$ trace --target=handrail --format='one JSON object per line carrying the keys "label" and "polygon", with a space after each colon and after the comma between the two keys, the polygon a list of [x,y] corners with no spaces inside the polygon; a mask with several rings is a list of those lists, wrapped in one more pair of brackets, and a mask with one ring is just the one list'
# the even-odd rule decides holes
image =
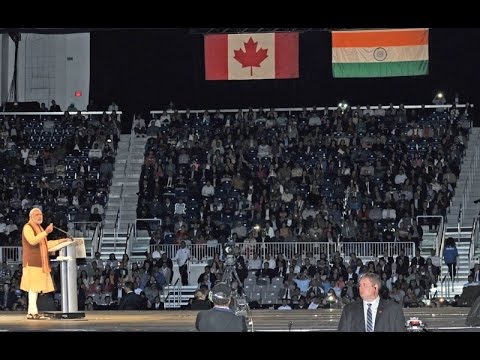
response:
{"label": "handrail", "polygon": [[460,204],[458,217],[457,222],[457,233],[458,231],[457,239],[460,239],[461,235],[461,225],[463,218],[463,204]]}
{"label": "handrail", "polygon": [[[100,238],[99,236],[101,231],[100,229],[102,225],[101,222],[97,222],[94,232],[92,236],[91,243],[91,257],[93,258],[96,250],[97,252],[99,248]],[[96,248],[97,250],[94,249]]]}
{"label": "handrail", "polygon": [[[117,212],[116,218],[114,226],[114,250],[116,250],[116,245],[118,237],[119,228],[119,224],[120,208]],[[122,184],[122,188],[123,190],[123,186]]]}
{"label": "handrail", "polygon": [[[129,164],[131,161],[131,157],[132,153],[131,150],[132,144],[134,140],[135,135],[133,130],[131,130],[128,146],[128,156],[125,164],[124,171],[124,179],[127,179],[127,168]],[[132,125],[133,127],[133,124]]]}
{"label": "handrail", "polygon": [[169,291],[170,287],[173,287],[174,288],[177,284],[180,279],[181,278],[177,278],[174,284],[175,285],[167,285],[167,295],[165,299],[164,300],[165,303],[167,299],[168,301],[169,295],[170,297],[170,293]]}
{"label": "handrail", "polygon": [[127,235],[126,240],[124,253],[129,255],[130,257],[131,253],[131,243],[130,239],[133,228],[133,226],[132,224],[128,224],[127,229]]}
{"label": "handrail", "polygon": [[417,215],[416,218],[417,224],[420,225],[424,223],[419,220],[424,219],[439,219],[440,221],[436,237],[435,244],[435,255],[439,257],[439,251],[441,243],[442,243],[445,229],[445,221],[444,216],[440,215]]}
{"label": "handrail", "polygon": [[475,246],[479,238],[480,229],[479,224],[480,226],[480,217],[477,216],[473,221],[472,231],[470,239],[470,244],[468,256],[469,263],[469,267],[472,268],[475,260],[473,258],[475,254]]}
{"label": "handrail", "polygon": [[[177,302],[178,304],[178,308],[182,307],[181,306],[181,284],[177,285],[177,284],[180,279],[178,277],[174,285],[168,285],[167,288],[167,295],[163,302],[164,302],[164,310],[168,309],[167,308],[166,304],[168,299],[169,299],[171,293],[171,289],[172,289],[174,294],[173,297],[173,304],[176,309],[177,307]],[[178,288],[178,289],[175,293],[176,288]]]}
{"label": "handrail", "polygon": [[445,298],[450,298],[450,283],[449,274],[446,274],[441,281],[441,286],[440,284],[441,292],[441,296],[443,296]]}

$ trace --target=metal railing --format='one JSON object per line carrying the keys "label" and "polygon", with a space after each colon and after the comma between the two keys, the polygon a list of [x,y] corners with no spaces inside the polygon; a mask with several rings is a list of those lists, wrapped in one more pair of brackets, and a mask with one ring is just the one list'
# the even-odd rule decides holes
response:
{"label": "metal railing", "polygon": [[101,247],[101,243],[103,236],[103,227],[102,223],[98,223],[98,224],[92,237],[91,246],[91,256],[93,257],[96,251],[100,251]]}
{"label": "metal railing", "polygon": [[422,215],[416,217],[417,225],[426,225],[434,227],[437,227],[434,246],[436,256],[440,255],[440,248],[443,241],[444,236],[445,232],[445,221],[443,216],[439,215]]}
{"label": "metal railing", "polygon": [[[19,115],[28,116],[32,116],[39,115],[39,118],[50,116],[63,116],[65,112],[63,111],[61,112],[0,112],[0,115],[12,116],[15,117]],[[71,112],[67,112],[71,115],[75,115],[79,112],[83,115],[103,115],[103,113],[107,113],[105,114],[110,115],[114,112],[112,111],[69,111]],[[123,112],[121,111],[115,111],[116,115],[119,116],[123,114]]]}
{"label": "metal railing", "polygon": [[452,290],[453,293],[453,283],[451,280],[450,281],[449,274],[445,275],[444,276],[440,282],[440,296],[446,298],[450,298],[450,294]]}
{"label": "metal railing", "polygon": [[20,246],[1,246],[0,249],[1,249],[0,254],[0,263],[5,261],[6,262],[15,264],[23,262],[22,261],[22,247]]}
{"label": "metal railing", "polygon": [[127,234],[125,248],[125,254],[131,254],[132,252],[132,247],[133,239],[131,239],[132,234],[134,227],[132,224],[128,224],[127,229]]}
{"label": "metal railing", "polygon": [[364,242],[366,243],[358,242],[345,242],[341,244],[339,250],[341,254],[345,254],[346,257],[351,253],[355,253],[357,256],[377,258],[381,256],[386,251],[389,256],[398,255],[402,249],[407,257],[413,257],[415,254],[415,242]]}
{"label": "metal railing", "polygon": [[471,237],[470,238],[470,244],[468,256],[469,263],[469,267],[472,268],[477,261],[477,260],[479,260],[474,258],[475,253],[475,249],[479,241],[480,229],[480,217],[477,216],[473,221]]}
{"label": "metal railing", "polygon": [[[329,260],[333,252],[338,251],[345,256],[348,256],[351,252],[355,252],[358,257],[365,258],[380,257],[384,251],[388,251],[388,256],[398,255],[401,250],[405,251],[405,255],[411,257],[415,255],[415,244],[412,242],[381,242],[350,243],[302,242],[261,242],[257,243],[238,243],[234,245],[240,248],[240,252],[246,260],[252,259],[255,252],[264,259],[267,254],[274,258],[281,253],[289,259],[296,255],[306,256],[307,253],[311,253],[315,257],[319,257],[323,252]],[[223,249],[222,245],[218,243],[204,244],[190,244],[187,240],[187,245],[190,250],[192,262],[206,262],[214,257],[215,254],[223,255]],[[181,246],[178,244],[160,245],[160,250],[165,252],[169,258],[173,258]],[[150,253],[154,252],[157,245],[150,245]]]}
{"label": "metal railing", "polygon": [[164,293],[166,293],[167,294],[163,300],[164,304],[164,309],[170,308],[169,304],[170,305],[173,305],[173,308],[180,308],[181,304],[182,293],[181,284],[178,284],[180,278],[177,278],[177,279],[174,285],[167,285],[164,289]]}
{"label": "metal railing", "polygon": [[[187,245],[190,250],[191,262],[206,262],[214,257],[215,253],[222,254],[222,248],[221,244],[209,245],[211,244],[188,244],[187,240]],[[175,244],[170,244],[168,245],[160,245],[161,251],[165,252],[169,258],[173,258],[177,252],[181,245]],[[155,245],[150,245],[150,253],[154,252],[156,247]]]}
{"label": "metal railing", "polygon": [[[419,109],[423,107],[427,109],[432,109],[443,108],[447,109],[452,107],[452,104],[445,104],[443,105],[404,105],[404,109]],[[279,112],[287,112],[291,115],[291,112],[301,112],[303,109],[303,107],[296,107],[282,108],[278,107],[280,108],[275,108],[275,111]],[[191,114],[196,114],[196,115],[204,113],[206,110],[211,114],[215,113],[218,109],[192,109],[194,110],[189,110]],[[237,113],[240,109],[242,113],[247,113],[250,109],[243,108],[241,109],[235,108],[237,109],[220,109],[219,111],[222,113]],[[326,108],[329,110],[337,110],[339,106],[333,106],[329,107],[316,107],[316,111],[321,111]],[[162,114],[164,110],[151,110],[149,113],[153,115],[158,114]],[[459,108],[465,108],[467,104],[457,104],[456,107]],[[176,110],[179,114],[186,113],[186,110]],[[371,106],[370,110],[379,109],[379,106]],[[306,107],[306,111],[312,111],[314,107]],[[388,109],[391,107],[388,105],[386,106],[381,106],[382,109]],[[368,108],[365,106],[360,106],[359,109],[364,110]],[[175,112],[172,110],[167,110],[167,114],[171,114]],[[258,107],[251,110],[254,112],[258,112],[259,111]],[[399,105],[394,105],[392,108],[399,109]],[[350,108],[354,110],[358,108],[354,106]],[[473,107],[473,103],[469,105]]]}

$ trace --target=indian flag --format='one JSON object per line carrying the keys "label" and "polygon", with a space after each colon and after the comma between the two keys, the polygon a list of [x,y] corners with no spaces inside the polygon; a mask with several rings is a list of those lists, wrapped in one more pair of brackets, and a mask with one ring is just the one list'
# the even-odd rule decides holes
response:
{"label": "indian flag", "polygon": [[427,75],[429,58],[428,51],[428,29],[394,29],[392,30],[376,30],[336,31],[332,32],[332,64],[333,76],[337,78],[364,77],[383,77]]}

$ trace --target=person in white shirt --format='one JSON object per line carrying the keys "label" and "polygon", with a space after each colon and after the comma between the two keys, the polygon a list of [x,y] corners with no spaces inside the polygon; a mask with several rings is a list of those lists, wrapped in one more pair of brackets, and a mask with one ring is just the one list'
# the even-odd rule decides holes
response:
{"label": "person in white shirt", "polygon": [[155,251],[152,252],[152,258],[155,259],[160,259],[162,254],[161,251],[161,245],[157,245]]}
{"label": "person in white shirt", "polygon": [[102,151],[99,147],[99,145],[98,143],[94,143],[92,148],[89,151],[88,156],[91,160],[95,160],[99,161],[102,157],[103,155]]}
{"label": "person in white shirt", "polygon": [[207,197],[213,197],[215,193],[215,189],[213,185],[210,184],[212,183],[208,180],[204,186],[202,188],[201,192],[202,196]]}
{"label": "person in white shirt", "polygon": [[284,299],[282,301],[282,305],[278,307],[278,310],[292,310],[291,306],[288,304],[288,300]]}
{"label": "person in white shirt", "polygon": [[172,260],[177,262],[182,283],[183,287],[188,285],[188,262],[190,259],[190,251],[191,250],[186,247],[186,243],[185,241],[181,241],[180,247],[177,251],[176,254]]}
{"label": "person in white shirt", "polygon": [[143,136],[141,137],[145,137],[146,131],[146,124],[145,120],[140,116],[142,115],[135,115],[135,118],[133,124],[133,128],[137,138],[138,137],[141,135]]}
{"label": "person in white shirt", "polygon": [[440,257],[436,255],[436,249],[432,249],[430,258],[432,262],[432,265],[439,267],[441,267],[441,259]]}
{"label": "person in white shirt", "polygon": [[249,259],[248,262],[248,270],[257,270],[261,269],[262,263],[262,258],[261,260],[258,256],[258,253],[254,252],[253,255],[253,259]]}
{"label": "person in white shirt", "polygon": [[319,304],[319,299],[318,297],[314,297],[308,307],[309,310],[316,310],[318,308]]}

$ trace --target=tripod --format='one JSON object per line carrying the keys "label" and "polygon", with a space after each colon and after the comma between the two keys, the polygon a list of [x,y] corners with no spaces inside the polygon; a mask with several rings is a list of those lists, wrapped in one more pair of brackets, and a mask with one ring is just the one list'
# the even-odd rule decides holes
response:
{"label": "tripod", "polygon": [[[237,316],[244,316],[247,324],[253,332],[253,321],[251,311],[246,296],[238,293],[238,289],[232,292],[232,302],[231,306]],[[238,285],[236,286],[242,286],[237,272],[235,268],[235,263],[232,255],[229,255],[228,254],[224,272],[221,280],[231,286],[232,281],[236,281]]]}
{"label": "tripod", "polygon": [[241,284],[237,271],[236,273],[235,265],[225,265],[225,269],[221,281],[226,283],[230,285],[233,280],[237,281],[237,282],[240,286]]}

